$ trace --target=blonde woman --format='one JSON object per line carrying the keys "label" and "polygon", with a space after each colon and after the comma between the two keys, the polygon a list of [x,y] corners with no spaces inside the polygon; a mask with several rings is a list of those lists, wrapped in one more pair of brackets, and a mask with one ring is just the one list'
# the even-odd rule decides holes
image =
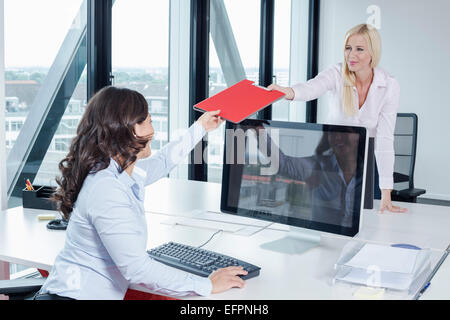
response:
{"label": "blonde woman", "polygon": [[328,123],[346,125],[358,125],[368,128],[370,137],[375,137],[375,154],[379,176],[379,185],[382,192],[380,214],[386,210],[393,212],[404,212],[408,210],[393,205],[391,201],[391,191],[393,186],[394,153],[393,142],[397,111],[399,104],[400,87],[397,81],[385,71],[378,66],[381,55],[381,41],[378,31],[370,25],[362,24],[356,26],[348,31],[345,38],[344,55],[344,63],[334,65],[320,73],[319,75],[305,83],[300,83],[290,87],[282,87],[275,84],[270,85],[268,89],[273,89],[285,92],[287,100],[311,101],[318,98],[327,92],[331,92],[331,103],[328,115]]}

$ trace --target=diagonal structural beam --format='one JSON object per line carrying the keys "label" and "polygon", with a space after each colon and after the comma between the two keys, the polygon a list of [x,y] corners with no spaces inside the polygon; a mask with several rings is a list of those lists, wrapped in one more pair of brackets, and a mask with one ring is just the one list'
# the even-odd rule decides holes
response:
{"label": "diagonal structural beam", "polygon": [[78,13],[50,69],[48,74],[35,99],[22,129],[7,159],[7,174],[8,196],[14,195],[19,196],[24,185],[24,181],[28,178],[33,181],[37,173],[72,95],[86,65],[86,40],[87,22],[86,18],[87,4],[86,0],[82,4]]}
{"label": "diagonal structural beam", "polygon": [[245,70],[242,62],[236,42],[229,19],[224,2],[224,0],[211,0],[210,7],[210,29],[211,35],[219,60],[227,86],[229,87],[246,78]]}

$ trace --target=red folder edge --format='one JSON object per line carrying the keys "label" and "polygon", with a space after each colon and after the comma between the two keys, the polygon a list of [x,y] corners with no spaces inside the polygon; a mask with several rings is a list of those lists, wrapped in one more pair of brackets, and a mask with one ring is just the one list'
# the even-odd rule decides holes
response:
{"label": "red folder edge", "polygon": [[236,124],[244,120],[268,106],[283,98],[285,94],[276,90],[268,90],[263,87],[255,85],[253,81],[247,80],[245,79],[207,99],[206,99],[192,107],[196,110],[202,112],[221,110],[219,117]]}

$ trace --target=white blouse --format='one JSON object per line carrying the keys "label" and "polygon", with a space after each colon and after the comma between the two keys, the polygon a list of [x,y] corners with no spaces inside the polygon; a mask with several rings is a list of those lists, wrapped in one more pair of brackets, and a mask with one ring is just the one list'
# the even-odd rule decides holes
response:
{"label": "white blouse", "polygon": [[[342,104],[342,76],[341,72],[342,64],[336,64],[318,74],[315,78],[303,83],[296,84],[292,88],[295,94],[294,100],[307,101],[313,100],[318,98],[329,91],[331,95],[331,101],[328,116],[326,123],[338,125],[347,125],[362,126],[368,129],[369,136],[375,138],[375,155],[378,168],[380,189],[393,189],[394,153],[394,132],[399,101],[400,89],[398,82],[384,70],[378,67],[374,68],[374,76],[373,81],[369,89],[366,100],[355,116],[347,116],[344,111]],[[356,87],[354,87],[356,105],[359,106],[358,96]]]}

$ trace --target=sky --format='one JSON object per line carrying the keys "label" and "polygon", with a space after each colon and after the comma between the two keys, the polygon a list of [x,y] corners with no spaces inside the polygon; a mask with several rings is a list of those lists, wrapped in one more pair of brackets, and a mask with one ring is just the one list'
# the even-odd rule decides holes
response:
{"label": "sky", "polygon": [[[4,0],[5,6],[5,64],[7,68],[38,66],[43,67],[50,67],[72,23],[80,8],[82,0]],[[145,68],[168,67],[169,31],[169,0],[116,0],[113,9],[113,24],[112,55],[113,67],[132,67]],[[259,42],[260,0],[224,0],[244,67],[259,67]],[[290,0],[277,0],[275,11],[275,66],[287,68],[289,64],[290,14]],[[219,67],[219,62],[213,49],[210,60],[210,67]]]}
{"label": "sky", "polygon": [[4,0],[5,23],[5,67],[20,67],[35,66],[50,67],[76,15],[80,8],[82,1],[80,0],[13,0]]}

